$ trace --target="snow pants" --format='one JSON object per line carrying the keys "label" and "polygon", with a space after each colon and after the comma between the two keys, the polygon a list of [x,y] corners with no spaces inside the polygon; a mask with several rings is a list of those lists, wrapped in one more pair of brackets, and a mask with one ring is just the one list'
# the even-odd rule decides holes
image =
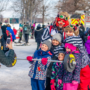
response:
{"label": "snow pants", "polygon": [[32,90],[45,90],[45,80],[39,80],[31,78],[31,82]]}
{"label": "snow pants", "polygon": [[29,34],[25,34],[25,42],[28,43],[29,38]]}
{"label": "snow pants", "polygon": [[80,76],[80,83],[78,89],[79,90],[90,90],[90,66],[88,64],[87,66],[81,69]]}

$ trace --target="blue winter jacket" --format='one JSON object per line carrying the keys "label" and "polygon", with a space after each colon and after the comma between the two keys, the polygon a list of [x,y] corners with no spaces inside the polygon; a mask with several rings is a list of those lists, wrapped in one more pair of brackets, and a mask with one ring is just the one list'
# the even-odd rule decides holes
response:
{"label": "blue winter jacket", "polygon": [[7,30],[11,33],[13,41],[14,40],[16,39],[16,38],[12,29],[10,28],[12,27],[7,27]]}
{"label": "blue winter jacket", "polygon": [[[48,65],[49,67],[50,62],[48,61],[49,62],[45,65],[42,64],[41,61],[33,61],[32,60],[31,65],[32,63],[31,68],[29,72],[29,76],[32,78],[40,80],[46,80],[46,72]],[[53,54],[49,51],[45,51],[47,52],[41,50],[40,48],[39,50],[38,50],[34,53],[34,57],[32,58],[39,59],[44,58],[48,58],[48,60],[51,59],[52,55]]]}

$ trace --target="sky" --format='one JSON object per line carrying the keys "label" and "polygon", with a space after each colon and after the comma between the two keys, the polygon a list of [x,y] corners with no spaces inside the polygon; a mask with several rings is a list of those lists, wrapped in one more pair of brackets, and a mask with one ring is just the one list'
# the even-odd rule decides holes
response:
{"label": "sky", "polygon": [[[13,1],[16,1],[14,0],[9,0],[9,2],[7,6],[7,10],[4,11],[0,14],[2,14],[4,18],[19,18],[19,15],[16,15],[14,11],[10,8],[13,4]],[[50,0],[54,7],[54,4],[59,0]],[[56,11],[52,12],[51,13],[51,18],[55,13],[54,12]],[[52,8],[53,8],[53,7],[52,6]]]}

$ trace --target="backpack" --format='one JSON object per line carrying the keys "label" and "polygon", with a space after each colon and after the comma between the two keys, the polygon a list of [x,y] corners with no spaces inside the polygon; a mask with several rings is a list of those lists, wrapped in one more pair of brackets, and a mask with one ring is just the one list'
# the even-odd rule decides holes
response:
{"label": "backpack", "polygon": [[26,26],[24,26],[24,31],[28,31],[28,27]]}

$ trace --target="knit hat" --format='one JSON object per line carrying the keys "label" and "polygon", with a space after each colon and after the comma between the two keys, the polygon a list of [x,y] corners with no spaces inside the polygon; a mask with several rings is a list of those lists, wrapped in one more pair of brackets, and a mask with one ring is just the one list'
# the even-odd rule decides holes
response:
{"label": "knit hat", "polygon": [[61,53],[65,54],[65,52],[66,51],[62,50],[60,51],[59,51],[58,55]]}
{"label": "knit hat", "polygon": [[56,34],[52,37],[52,41],[54,39],[60,42],[61,44],[61,37],[62,39],[61,34],[58,33]]}
{"label": "knit hat", "polygon": [[48,47],[50,51],[51,48],[51,42],[48,40],[45,41],[41,44],[46,44]]}
{"label": "knit hat", "polygon": [[65,43],[65,48],[67,48],[71,49],[71,52],[79,53],[79,51],[75,50],[78,48],[72,45],[74,44]]}

